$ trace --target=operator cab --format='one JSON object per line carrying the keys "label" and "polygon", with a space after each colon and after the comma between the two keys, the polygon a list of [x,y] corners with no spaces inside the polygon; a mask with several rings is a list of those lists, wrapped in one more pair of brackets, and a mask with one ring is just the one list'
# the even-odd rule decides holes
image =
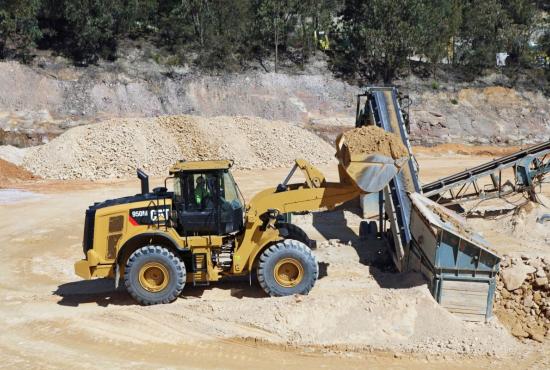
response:
{"label": "operator cab", "polygon": [[176,214],[176,228],[181,236],[204,235],[224,235],[241,231],[243,228],[244,202],[230,171],[232,161],[222,160],[224,161],[178,161],[170,170],[170,174],[174,176],[174,210]]}

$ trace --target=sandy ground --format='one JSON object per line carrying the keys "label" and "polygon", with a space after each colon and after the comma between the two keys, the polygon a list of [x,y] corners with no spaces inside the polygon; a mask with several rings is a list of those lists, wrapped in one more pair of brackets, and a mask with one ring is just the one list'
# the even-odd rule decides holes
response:
{"label": "sandy ground", "polygon": [[[346,224],[346,235],[333,220],[320,218],[320,228],[307,225],[307,216],[300,221],[320,241],[336,237],[352,244],[339,250],[326,244],[317,251],[319,260],[330,263],[314,290],[308,297],[265,298],[255,282],[250,288],[247,281],[225,282],[203,289],[185,289],[183,297],[171,305],[147,307],[136,306],[124,290],[115,291],[111,281],[81,281],[73,273],[73,262],[81,257],[81,239],[84,208],[95,201],[139,192],[138,181],[84,182],[59,182],[41,180],[17,186],[35,195],[26,199],[19,194],[15,203],[0,202],[0,325],[0,362],[3,367],[18,368],[126,367],[187,368],[354,368],[377,367],[424,369],[437,368],[548,368],[549,344],[521,343],[503,331],[497,321],[477,329],[457,323],[460,333],[451,332],[434,335],[438,320],[450,320],[436,305],[430,313],[418,310],[430,305],[424,285],[408,286],[403,293],[395,286],[383,286],[392,278],[368,265],[369,257],[357,249],[357,223]],[[288,318],[288,312],[304,316],[315,314],[315,309],[336,298],[341,285],[349,294],[352,307],[340,302],[331,302],[334,314],[325,319],[332,332],[342,343],[326,339],[320,346],[308,343],[307,327],[303,332],[282,332],[271,318]],[[485,161],[487,157],[431,157],[423,155],[419,157],[423,181],[427,182]],[[287,172],[283,169],[239,173],[235,176],[247,198],[260,189],[279,183]],[[393,296],[414,299],[408,308],[386,306]],[[523,250],[527,244],[511,239],[504,239],[507,250]],[[387,310],[388,316],[375,317],[370,311],[344,310],[356,306],[370,308],[375,313]],[[415,315],[414,327],[398,327],[406,314]],[[299,327],[299,322],[281,323],[284,329]],[[373,334],[354,341],[352,337],[370,330]],[[347,276],[346,258],[354,262],[352,272]],[[475,341],[479,341],[479,348],[493,347],[491,351],[475,351]],[[256,318],[262,309],[266,320],[248,318],[254,313]],[[309,328],[320,335],[328,333],[321,327]],[[335,167],[326,170],[330,178],[336,176]],[[340,310],[351,313],[346,318],[336,315]],[[414,334],[395,339],[408,331]],[[460,343],[460,335],[469,340]],[[483,230],[492,230],[487,224]]]}

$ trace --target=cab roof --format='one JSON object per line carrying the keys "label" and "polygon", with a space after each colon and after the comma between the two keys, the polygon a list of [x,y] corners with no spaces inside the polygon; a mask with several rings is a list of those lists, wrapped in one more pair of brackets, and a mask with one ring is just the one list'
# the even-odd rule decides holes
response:
{"label": "cab roof", "polygon": [[233,161],[229,160],[216,160],[194,161],[189,161],[179,160],[169,170],[170,174],[181,172],[197,172],[202,170],[206,171],[213,170],[227,170],[233,165]]}

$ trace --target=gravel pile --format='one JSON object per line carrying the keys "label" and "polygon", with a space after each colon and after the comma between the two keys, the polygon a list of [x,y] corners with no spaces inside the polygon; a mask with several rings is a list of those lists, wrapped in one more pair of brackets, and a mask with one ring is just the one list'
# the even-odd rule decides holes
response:
{"label": "gravel pile", "polygon": [[517,257],[506,256],[500,264],[501,271],[497,285],[498,290],[495,299],[497,315],[509,328],[514,336],[521,338],[529,338],[541,342],[546,338],[550,337],[550,287],[549,283],[550,269],[550,260],[546,258],[535,257],[531,258],[525,255]]}
{"label": "gravel pile", "polygon": [[70,130],[45,145],[29,148],[22,163],[25,168],[45,178],[64,179],[72,179],[81,178],[95,180],[99,179],[133,177],[137,167],[142,168],[152,175],[166,175],[169,166],[178,159],[192,160],[207,159],[233,159],[237,169],[248,169],[271,168],[291,165],[296,158],[303,158],[314,164],[324,164],[333,160],[334,148],[311,132],[286,122],[268,120],[246,117],[224,117],[204,118],[192,116],[166,116],[157,118],[133,119],[115,119],[96,124],[77,127]]}
{"label": "gravel pile", "polygon": [[156,120],[142,119],[117,119],[96,124],[77,127],[69,130],[45,145],[29,148],[28,152],[23,160],[23,166],[32,172],[44,178],[63,179],[75,179],[79,178],[90,179],[118,178],[135,175],[136,168],[140,167],[154,175],[162,174],[161,168],[166,174],[168,166],[181,156],[179,148],[174,139],[160,126]]}

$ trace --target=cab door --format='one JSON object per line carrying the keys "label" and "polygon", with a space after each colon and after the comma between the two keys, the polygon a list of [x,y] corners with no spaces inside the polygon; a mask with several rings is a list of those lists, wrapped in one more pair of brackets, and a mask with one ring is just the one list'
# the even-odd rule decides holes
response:
{"label": "cab door", "polygon": [[182,235],[219,235],[220,229],[219,225],[220,209],[220,177],[218,171],[214,172],[186,173],[180,174],[175,186],[180,186],[181,192],[175,194],[176,198],[175,201],[178,214],[178,224]]}

